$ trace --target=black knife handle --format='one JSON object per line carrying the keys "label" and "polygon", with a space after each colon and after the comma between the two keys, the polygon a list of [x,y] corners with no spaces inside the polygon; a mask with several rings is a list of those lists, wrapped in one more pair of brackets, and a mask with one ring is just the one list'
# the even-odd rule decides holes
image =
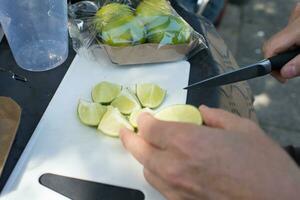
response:
{"label": "black knife handle", "polygon": [[268,59],[271,61],[272,70],[279,70],[286,64],[298,55],[300,55],[300,48],[296,48],[298,49],[288,51],[272,57]]}

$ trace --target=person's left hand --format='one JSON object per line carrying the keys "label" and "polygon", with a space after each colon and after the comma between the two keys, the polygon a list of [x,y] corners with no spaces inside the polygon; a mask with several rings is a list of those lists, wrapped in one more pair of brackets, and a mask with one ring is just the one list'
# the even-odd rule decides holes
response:
{"label": "person's left hand", "polygon": [[200,126],[183,123],[166,122],[158,120],[148,114],[141,114],[138,121],[139,131],[137,135],[126,129],[121,130],[121,139],[126,149],[131,152],[136,159],[144,166],[144,175],[147,181],[159,191],[168,199],[173,200],[186,199],[190,200],[207,199],[299,199],[300,177],[300,172],[297,166],[283,150],[266,136],[263,132],[255,123],[218,109],[212,109],[202,106],[200,109],[204,119],[206,126]]}

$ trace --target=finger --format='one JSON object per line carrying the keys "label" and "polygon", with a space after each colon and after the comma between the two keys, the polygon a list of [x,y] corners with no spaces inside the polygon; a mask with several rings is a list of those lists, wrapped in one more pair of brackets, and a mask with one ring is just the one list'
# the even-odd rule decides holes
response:
{"label": "finger", "polygon": [[289,19],[289,24],[293,23],[296,19],[300,17],[300,3],[297,3],[293,11],[292,12],[292,13]]}
{"label": "finger", "polygon": [[235,130],[240,129],[241,124],[242,120],[243,119],[238,116],[223,110],[219,109],[210,108],[206,106],[202,105],[199,109],[203,117],[203,119],[206,125],[210,127],[223,129],[228,130]]}
{"label": "finger", "polygon": [[264,50],[264,54],[266,58],[269,58],[280,53],[281,53],[294,47],[298,44],[300,43],[300,40],[298,31],[292,30],[294,28],[289,26],[280,32],[276,34],[267,42],[266,43],[263,49]]}
{"label": "finger", "polygon": [[283,78],[290,79],[295,77],[300,76],[300,55],[298,56],[285,65],[281,70],[281,75]]}
{"label": "finger", "polygon": [[120,134],[120,138],[124,146],[141,164],[147,168],[151,169],[151,170],[155,171],[159,170],[159,166],[158,165],[163,161],[160,157],[161,151],[148,143],[142,138],[131,131],[127,129],[123,128],[125,129],[121,129]]}
{"label": "finger", "polygon": [[172,136],[174,132],[174,126],[170,125],[170,123],[169,122],[165,122],[155,119],[151,114],[147,113],[141,113],[139,116],[137,123],[138,125],[139,135],[151,144],[161,149],[166,149],[169,140]]}
{"label": "finger", "polygon": [[280,73],[280,71],[273,71],[272,70],[271,75],[275,78],[281,83],[286,83],[287,81],[287,79],[283,78]]}

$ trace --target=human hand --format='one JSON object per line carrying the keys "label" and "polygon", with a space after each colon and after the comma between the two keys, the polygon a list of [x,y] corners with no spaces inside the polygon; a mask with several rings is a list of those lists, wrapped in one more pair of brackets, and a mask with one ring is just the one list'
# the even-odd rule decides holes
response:
{"label": "human hand", "polygon": [[[269,41],[267,41],[263,48],[266,59],[271,57],[287,50],[292,49],[296,47],[300,48],[300,3],[298,3],[295,8],[290,17],[288,25],[281,31],[273,36]],[[272,72],[272,75],[280,81],[284,83],[288,79],[294,78],[295,77],[300,76],[300,54],[292,60],[283,67],[280,72]]]}
{"label": "human hand", "polygon": [[207,199],[299,199],[300,177],[300,172],[296,165],[280,147],[271,141],[255,123],[218,109],[212,109],[202,106],[200,110],[202,114],[206,125],[200,126],[182,123],[166,122],[160,121],[147,114],[141,114],[138,121],[139,131],[137,135],[126,129],[121,130],[121,139],[126,149],[131,152],[136,159],[144,166],[144,175],[147,181],[163,194],[167,199],[174,200],[179,200],[186,199],[190,200]]}

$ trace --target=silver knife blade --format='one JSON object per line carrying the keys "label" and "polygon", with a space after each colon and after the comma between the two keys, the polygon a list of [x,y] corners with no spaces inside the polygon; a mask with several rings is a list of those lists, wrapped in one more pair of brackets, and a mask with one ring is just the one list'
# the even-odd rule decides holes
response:
{"label": "silver knife blade", "polygon": [[191,89],[197,87],[212,87],[224,85],[228,84],[242,81],[266,75],[272,72],[272,67],[271,62],[267,59],[254,64],[234,71],[233,71],[218,75],[201,81],[190,85],[184,88],[185,89]]}

